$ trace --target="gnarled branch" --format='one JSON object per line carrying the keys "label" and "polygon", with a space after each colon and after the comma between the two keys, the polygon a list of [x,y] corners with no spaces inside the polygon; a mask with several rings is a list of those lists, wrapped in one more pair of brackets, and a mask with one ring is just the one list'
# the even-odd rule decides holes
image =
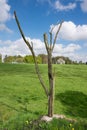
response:
{"label": "gnarled branch", "polygon": [[49,94],[48,90],[45,85],[40,74],[39,69],[36,58],[33,48],[33,43],[32,45],[28,42],[30,41],[27,41],[22,30],[19,22],[15,11],[14,12],[15,19],[17,24],[22,37],[24,41],[30,50],[32,54],[34,60],[36,72],[40,81],[41,84],[44,90],[47,97],[49,96]]}
{"label": "gnarled branch", "polygon": [[[57,31],[55,36],[52,48],[52,52],[53,51],[56,41],[58,34],[62,25],[63,21],[62,20]],[[52,30],[53,32],[53,29]]]}

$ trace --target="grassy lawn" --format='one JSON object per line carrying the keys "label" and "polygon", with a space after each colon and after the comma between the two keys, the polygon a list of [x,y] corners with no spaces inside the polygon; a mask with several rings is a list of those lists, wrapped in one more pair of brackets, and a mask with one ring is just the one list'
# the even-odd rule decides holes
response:
{"label": "grassy lawn", "polygon": [[[18,123],[18,121],[25,122],[26,120],[30,120],[35,119],[42,115],[46,115],[47,113],[47,99],[37,77],[36,73],[35,72],[34,65],[30,64],[0,64],[0,126],[8,124],[13,121],[14,122]],[[55,100],[54,113],[60,114],[64,114],[66,117],[79,119],[80,120],[86,120],[87,122],[87,65],[54,65],[53,68],[55,68],[56,75],[55,92]],[[47,65],[39,65],[40,67],[40,71],[45,82],[48,87],[47,69]]]}

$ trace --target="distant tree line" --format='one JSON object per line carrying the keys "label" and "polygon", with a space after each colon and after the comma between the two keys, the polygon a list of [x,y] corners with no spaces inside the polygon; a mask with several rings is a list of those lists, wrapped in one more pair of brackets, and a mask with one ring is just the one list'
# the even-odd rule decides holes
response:
{"label": "distant tree line", "polygon": [[[3,60],[4,63],[28,63],[33,64],[34,62],[32,55],[21,56],[21,55],[14,56],[10,56],[6,55]],[[58,64],[57,61],[59,59],[61,59],[65,61],[65,64],[78,64],[77,61],[72,61],[69,57],[59,56],[55,56],[57,57],[53,57],[52,60],[53,64]],[[47,64],[48,63],[47,56],[48,55],[42,54],[38,54],[40,55],[36,56],[37,62],[40,64]],[[2,56],[0,53],[0,64],[2,61]],[[81,61],[79,61],[79,64],[83,64],[83,62]],[[87,62],[86,63],[87,65]]]}
{"label": "distant tree line", "polygon": [[[6,63],[32,63],[30,64],[34,63],[34,61],[32,55],[28,55],[24,56],[24,57],[20,55],[16,56],[8,56],[6,55],[3,60],[5,64]],[[42,60],[40,56],[37,56],[36,58],[38,63],[41,64],[42,62]]]}

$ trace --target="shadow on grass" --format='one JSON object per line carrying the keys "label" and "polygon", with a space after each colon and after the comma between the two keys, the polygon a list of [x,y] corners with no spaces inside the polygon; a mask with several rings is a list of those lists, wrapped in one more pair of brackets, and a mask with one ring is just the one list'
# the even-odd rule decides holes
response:
{"label": "shadow on grass", "polygon": [[87,118],[87,95],[84,94],[84,93],[76,91],[67,91],[64,93],[60,93],[56,95],[56,100],[59,100],[65,107],[65,112],[64,110],[65,114],[75,117],[86,118]]}

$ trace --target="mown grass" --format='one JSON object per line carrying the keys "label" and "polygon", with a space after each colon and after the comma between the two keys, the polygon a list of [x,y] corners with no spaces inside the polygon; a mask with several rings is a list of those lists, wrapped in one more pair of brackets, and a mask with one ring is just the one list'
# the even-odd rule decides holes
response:
{"label": "mown grass", "polygon": [[[11,124],[16,124],[16,127],[18,124],[22,124],[27,120],[33,120],[38,118],[39,116],[48,114],[47,113],[47,99],[37,77],[36,73],[35,72],[34,65],[30,64],[0,64],[0,126],[2,127],[7,126],[12,128]],[[60,114],[64,114],[65,116],[70,118],[74,118],[78,120],[87,120],[87,70],[87,66],[85,65],[53,65],[53,69],[54,68],[56,73],[55,94],[55,100],[54,113]],[[47,86],[48,86],[47,69],[47,65],[39,65],[42,76]]]}

